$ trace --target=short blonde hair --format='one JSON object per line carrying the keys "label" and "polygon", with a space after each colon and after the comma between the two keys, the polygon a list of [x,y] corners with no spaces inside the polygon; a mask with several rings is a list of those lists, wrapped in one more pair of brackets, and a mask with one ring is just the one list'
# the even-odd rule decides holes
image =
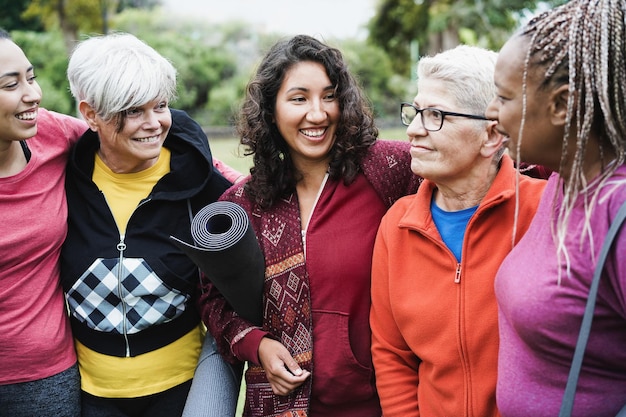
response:
{"label": "short blonde hair", "polygon": [[151,47],[131,34],[123,33],[116,33],[107,35],[91,37],[79,43],[70,57],[67,73],[72,95],[79,101],[86,101],[103,120],[108,121],[129,109],[142,106],[154,100],[165,100],[169,102],[176,98],[176,70],[170,62]]}

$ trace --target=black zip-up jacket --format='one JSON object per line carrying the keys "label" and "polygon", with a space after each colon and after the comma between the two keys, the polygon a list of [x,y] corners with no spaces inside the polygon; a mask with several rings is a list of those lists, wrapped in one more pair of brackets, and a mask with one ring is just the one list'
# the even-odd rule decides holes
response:
{"label": "black zip-up jacket", "polygon": [[163,146],[171,151],[170,172],[159,180],[147,198],[141,201],[129,219],[125,235],[121,236],[104,196],[92,180],[95,154],[100,146],[97,133],[89,130],[81,137],[70,155],[66,179],[69,219],[68,235],[62,250],[61,267],[62,284],[68,300],[74,337],[91,349],[104,354],[121,357],[134,356],[160,348],[178,339],[199,324],[199,316],[194,304],[199,276],[198,268],[170,240],[171,234],[185,241],[191,241],[191,217],[204,206],[215,201],[231,184],[214,168],[207,138],[200,126],[184,112],[171,109],[172,125]]}

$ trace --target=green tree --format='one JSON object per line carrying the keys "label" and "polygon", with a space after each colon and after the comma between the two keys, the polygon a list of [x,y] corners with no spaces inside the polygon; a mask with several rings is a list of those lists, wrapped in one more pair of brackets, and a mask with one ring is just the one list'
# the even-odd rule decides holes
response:
{"label": "green tree", "polygon": [[60,29],[63,37],[68,56],[81,33],[108,33],[111,26],[111,21],[116,14],[130,8],[151,9],[160,4],[162,0],[32,0],[28,6],[21,15],[21,19],[41,21],[46,30]]}
{"label": "green tree", "polygon": [[22,48],[32,64],[43,92],[41,105],[45,108],[67,114],[76,114],[74,101],[69,91],[69,83],[66,77],[66,73],[68,61],[64,46],[62,37],[58,31],[54,31],[41,33],[29,31],[13,31],[11,34],[14,41]]}
{"label": "green tree", "polygon": [[101,0],[97,1],[89,0],[33,0],[23,14],[23,18],[39,18],[43,22],[45,29],[49,31],[59,28],[62,34],[67,56],[70,53],[80,33],[106,32],[106,18],[109,14],[109,9],[115,10],[118,0]]}
{"label": "green tree", "polygon": [[340,43],[339,48],[344,55],[349,65],[350,71],[355,75],[373,106],[375,116],[380,119],[387,119],[396,115],[398,110],[398,104],[406,99],[406,93],[410,88],[407,77],[401,77],[394,73],[390,58],[381,48],[356,40],[347,40]]}
{"label": "green tree", "polygon": [[[218,27],[206,25],[202,26],[190,21],[173,21],[160,10],[126,10],[116,16],[113,23],[116,30],[132,33],[147,43],[172,62],[178,73],[178,98],[172,105],[187,112],[202,124],[209,124],[209,119],[205,113],[211,99],[213,90],[219,87],[222,93],[220,97],[224,97],[224,89],[231,85],[238,69],[236,59],[224,43]],[[220,124],[227,124],[228,120],[220,117]],[[231,86],[232,91],[237,91],[235,86]],[[211,124],[216,120],[211,117]],[[235,97],[232,92],[229,97]]]}
{"label": "green tree", "polygon": [[2,12],[0,15],[0,28],[1,28],[7,31],[22,30],[22,31],[27,30],[39,31],[43,30],[43,25],[39,18],[25,19],[22,16],[27,7],[27,3],[13,0],[0,0],[0,9]]}
{"label": "green tree", "polygon": [[403,74],[408,75],[419,53],[430,55],[455,46],[461,42],[475,44],[497,50],[519,24],[520,20],[541,4],[552,5],[565,2],[562,0],[550,0],[543,2],[535,0],[384,0],[379,0],[376,13],[369,23],[369,41],[384,48],[389,53],[396,71]]}

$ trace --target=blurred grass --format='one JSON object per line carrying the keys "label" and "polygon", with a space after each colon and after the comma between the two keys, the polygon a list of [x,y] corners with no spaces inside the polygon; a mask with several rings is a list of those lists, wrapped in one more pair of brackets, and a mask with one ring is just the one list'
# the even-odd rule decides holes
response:
{"label": "blurred grass", "polygon": [[[252,163],[252,158],[243,156],[243,149],[239,145],[238,138],[210,138],[210,145],[213,155],[231,167],[245,174],[249,174],[249,169]],[[379,137],[384,139],[399,140],[407,140],[404,126],[399,128],[387,129],[381,129]]]}
{"label": "blurred grass", "polygon": [[[239,142],[237,138],[209,138],[212,154],[223,162],[235,169],[245,174],[249,174],[249,169],[252,164],[252,158],[243,156],[243,148],[239,147]],[[390,129],[380,129],[379,138],[394,140],[407,140],[406,135],[406,129],[402,127]],[[236,416],[241,416],[243,412],[243,407],[245,395],[245,384],[243,381],[239,396]]]}

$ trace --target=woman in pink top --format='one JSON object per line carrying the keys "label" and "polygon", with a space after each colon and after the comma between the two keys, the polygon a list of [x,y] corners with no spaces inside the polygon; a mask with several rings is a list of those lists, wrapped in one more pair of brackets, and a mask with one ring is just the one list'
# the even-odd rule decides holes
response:
{"label": "woman in pink top", "polygon": [[[495,290],[499,308],[500,344],[496,400],[502,416],[557,416],[561,404],[588,294],[599,252],[612,220],[626,197],[626,69],[626,0],[572,0],[533,19],[502,48],[495,69],[496,96],[485,115],[499,121],[498,129],[510,137],[510,150],[516,159],[542,165],[557,172],[551,176],[528,232],[503,262],[496,277]],[[572,416],[581,417],[615,416],[626,401],[626,227],[622,227],[607,258],[599,284],[593,320],[574,399]]]}
{"label": "woman in pink top", "polygon": [[36,81],[33,67],[23,52],[10,38],[7,32],[0,30],[0,222],[2,230],[0,241],[0,414],[14,417],[25,416],[80,416],[80,383],[72,337],[65,309],[65,299],[59,283],[59,252],[67,231],[67,211],[64,188],[65,166],[70,147],[86,129],[86,125],[80,120],[39,108],[42,92]]}

